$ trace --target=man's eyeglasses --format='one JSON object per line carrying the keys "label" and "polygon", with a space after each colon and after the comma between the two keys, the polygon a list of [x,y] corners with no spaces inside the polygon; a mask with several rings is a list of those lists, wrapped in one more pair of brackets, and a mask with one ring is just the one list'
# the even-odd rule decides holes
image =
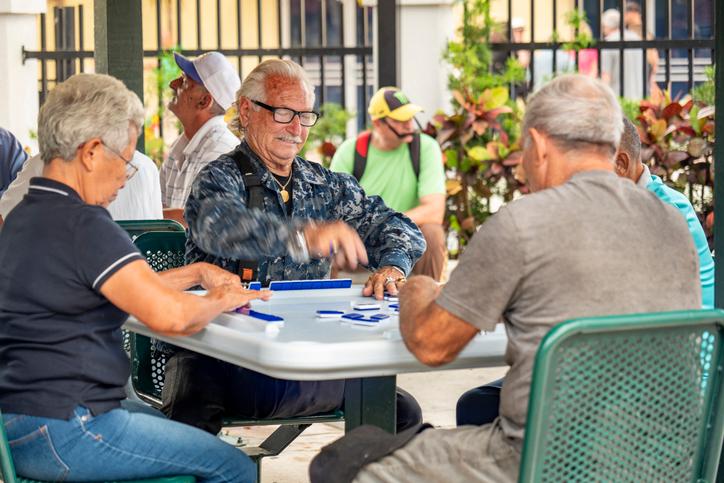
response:
{"label": "man's eyeglasses", "polygon": [[305,127],[311,127],[315,125],[319,118],[320,114],[314,111],[297,111],[287,108],[270,106],[260,101],[252,100],[253,103],[272,112],[274,121],[278,123],[285,124],[291,123],[294,117],[298,116],[301,125]]}
{"label": "man's eyeglasses", "polygon": [[126,163],[126,179],[129,180],[137,173],[138,167],[132,163],[131,159],[127,159],[118,152],[108,146],[104,142],[103,147],[121,159]]}

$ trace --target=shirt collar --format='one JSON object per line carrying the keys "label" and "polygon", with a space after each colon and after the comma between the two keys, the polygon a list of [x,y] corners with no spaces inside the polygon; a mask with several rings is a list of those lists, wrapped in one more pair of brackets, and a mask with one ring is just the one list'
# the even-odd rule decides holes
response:
{"label": "shirt collar", "polygon": [[[307,168],[303,162],[302,163],[303,158],[296,156],[292,164],[292,175],[300,182],[305,182],[311,184],[321,185],[327,183],[324,179],[316,174],[313,170]],[[265,183],[270,183],[273,187],[274,183],[271,179],[271,176],[268,169],[259,157],[250,147],[244,138],[239,147],[243,152],[250,156],[253,161],[261,168],[261,181]]]}
{"label": "shirt collar", "polygon": [[211,118],[205,123],[201,127],[188,142],[183,150],[183,154],[187,156],[197,149],[198,147],[209,132],[219,127],[227,128],[222,114]]}
{"label": "shirt collar", "polygon": [[53,194],[60,196],[66,196],[72,199],[76,199],[80,201],[83,201],[77,192],[69,186],[63,183],[44,177],[34,177],[30,179],[29,190],[32,190],[38,193]]}
{"label": "shirt collar", "polygon": [[647,165],[643,164],[643,170],[636,184],[640,187],[646,188],[650,182],[651,182],[652,178],[650,171]]}

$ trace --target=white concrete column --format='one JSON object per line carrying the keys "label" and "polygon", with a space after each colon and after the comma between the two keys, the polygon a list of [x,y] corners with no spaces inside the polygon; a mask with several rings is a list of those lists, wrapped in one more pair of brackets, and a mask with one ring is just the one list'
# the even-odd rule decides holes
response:
{"label": "white concrete column", "polygon": [[451,96],[447,86],[449,68],[441,59],[448,40],[454,37],[456,27],[453,0],[398,0],[400,7],[400,87],[412,102],[423,107],[425,111],[416,117],[424,126],[438,109],[449,110]]}
{"label": "white concrete column", "polygon": [[0,126],[12,132],[24,146],[30,146],[34,153],[37,153],[37,142],[30,139],[30,131],[36,131],[39,106],[38,89],[38,64],[36,60],[22,61],[22,46],[27,50],[37,50],[38,38],[37,14],[46,12],[46,0],[0,0]]}

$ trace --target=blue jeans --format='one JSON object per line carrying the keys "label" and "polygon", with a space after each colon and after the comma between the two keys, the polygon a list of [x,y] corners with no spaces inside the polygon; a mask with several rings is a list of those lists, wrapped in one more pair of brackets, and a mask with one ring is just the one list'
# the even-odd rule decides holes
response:
{"label": "blue jeans", "polygon": [[125,480],[177,475],[194,475],[199,482],[253,482],[256,476],[256,466],[245,454],[215,437],[196,428],[162,418],[119,408],[94,417],[86,407],[78,406],[69,420],[46,418],[15,414],[2,414],[17,474],[27,478],[56,481],[70,480],[75,481]]}
{"label": "blue jeans", "polygon": [[491,423],[499,416],[500,395],[504,379],[499,379],[485,385],[470,390],[463,394],[459,399],[456,406],[456,420],[457,426],[470,425],[475,425],[480,426]]}

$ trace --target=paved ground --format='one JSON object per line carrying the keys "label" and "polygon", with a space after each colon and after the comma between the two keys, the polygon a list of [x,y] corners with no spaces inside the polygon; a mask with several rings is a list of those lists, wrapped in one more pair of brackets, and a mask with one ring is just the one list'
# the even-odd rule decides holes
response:
{"label": "paved ground", "polygon": [[[468,389],[502,377],[508,368],[471,369],[398,375],[398,385],[402,387],[414,395],[422,407],[424,420],[438,427],[453,427],[455,423],[454,407],[458,397]],[[343,423],[313,424],[285,451],[278,457],[264,459],[262,470],[262,483],[304,483],[309,481],[307,472],[309,463],[321,447],[335,440],[343,435]],[[275,427],[248,427],[229,430],[231,436],[240,436],[250,444],[255,445],[275,429]]]}

